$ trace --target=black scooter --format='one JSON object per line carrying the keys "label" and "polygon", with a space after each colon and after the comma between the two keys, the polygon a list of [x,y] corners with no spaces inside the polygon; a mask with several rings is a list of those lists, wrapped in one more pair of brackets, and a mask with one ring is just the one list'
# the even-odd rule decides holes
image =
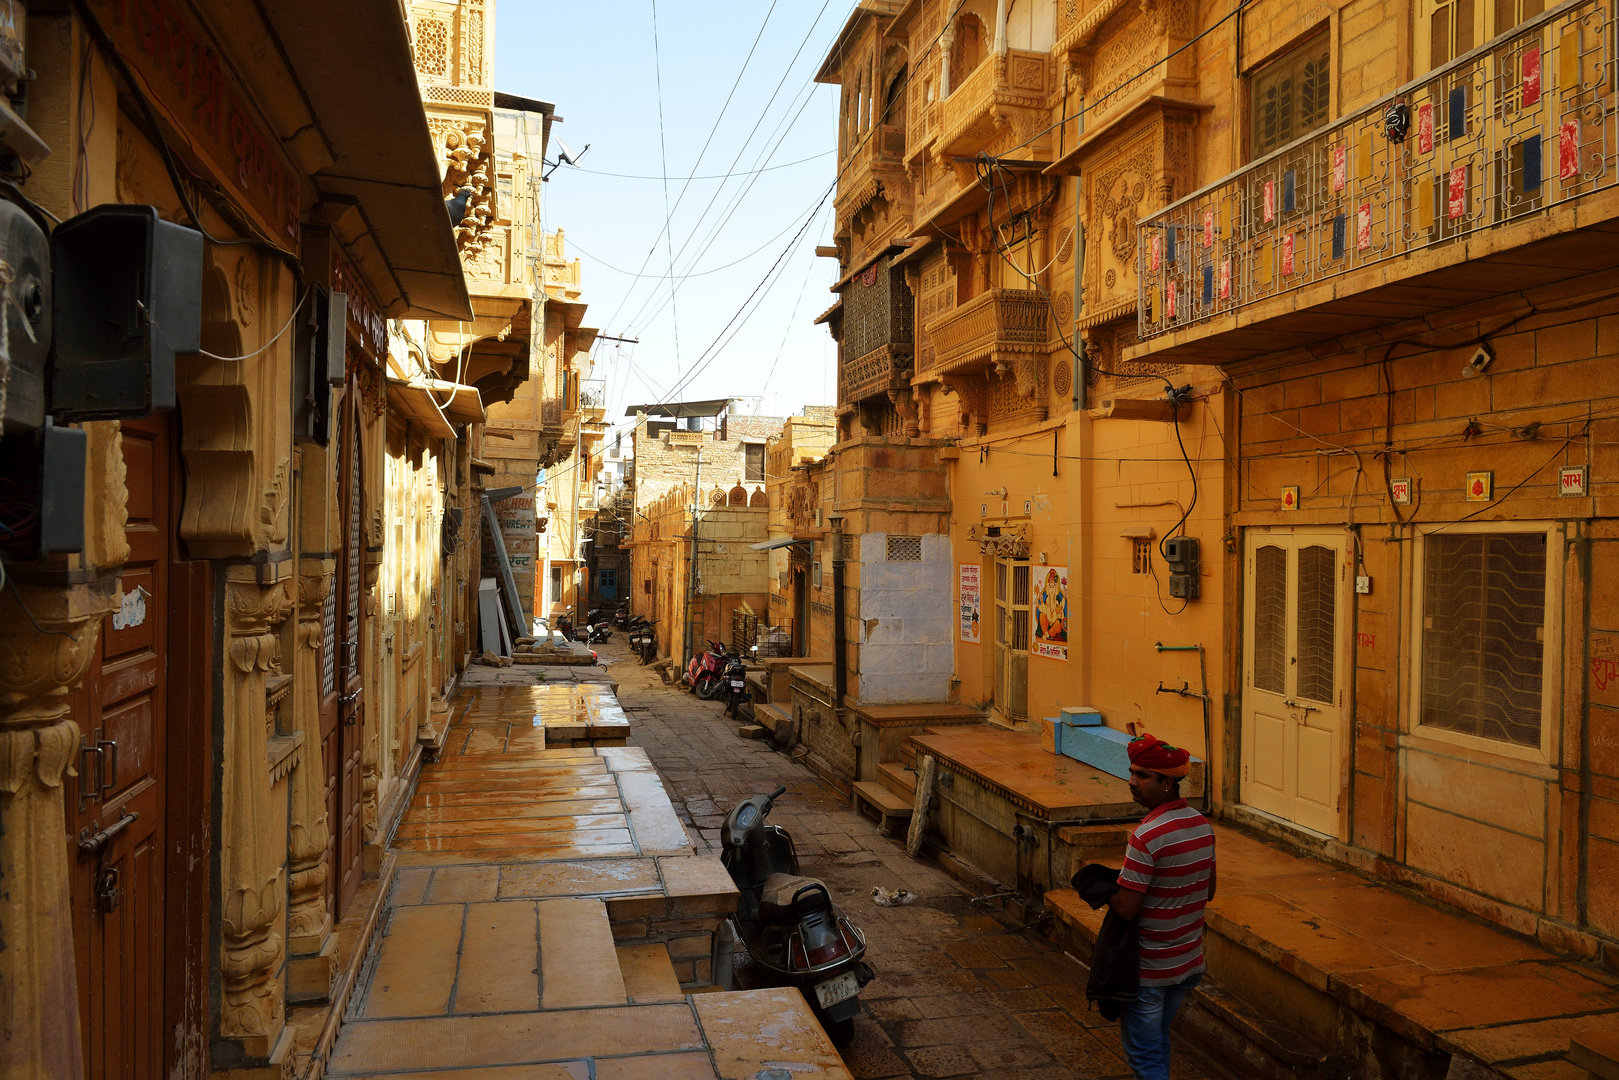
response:
{"label": "black scooter", "polygon": [[791,837],[783,828],[764,824],[775,800],[787,790],[783,785],[768,795],[757,795],[734,806],[723,823],[721,860],[741,893],[733,920],[749,953],[774,984],[798,987],[836,1046],[850,1042],[861,989],[874,978],[874,971],[862,959],[867,947],[866,938],[838,908],[824,882],[799,875],[799,864]]}
{"label": "black scooter", "polygon": [[731,652],[727,656],[722,675],[722,690],[721,695],[726,702],[726,713],[735,719],[749,722],[753,721],[752,699],[751,694],[746,685],[746,666],[739,653]]}
{"label": "black scooter", "polygon": [[643,666],[656,658],[656,639],[654,627],[642,617],[634,617],[626,631],[632,652],[637,653]]}

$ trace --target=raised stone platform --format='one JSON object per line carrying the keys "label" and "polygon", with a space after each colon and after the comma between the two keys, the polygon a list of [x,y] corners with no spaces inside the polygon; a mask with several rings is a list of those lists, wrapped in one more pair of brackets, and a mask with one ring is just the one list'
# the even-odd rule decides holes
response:
{"label": "raised stone platform", "polygon": [[939,771],[930,823],[951,852],[990,876],[1020,891],[1037,893],[1067,882],[1073,870],[1074,833],[1063,834],[1061,829],[1139,816],[1142,811],[1129,794],[1128,783],[1085,764],[1047,752],[1037,733],[967,726],[928,730],[909,739],[908,756],[937,758]]}
{"label": "raised stone platform", "polygon": [[[1334,1059],[1341,1075],[1398,1080],[1581,1078],[1585,1069],[1569,1059],[1571,1041],[1583,1036],[1619,1035],[1619,978],[1608,972],[1551,953],[1535,944],[1424,902],[1372,879],[1288,852],[1217,823],[1218,895],[1207,911],[1209,980],[1194,996],[1208,1016],[1190,1012],[1187,1019],[1218,1038],[1223,1028],[1264,1026],[1243,1018],[1253,1012],[1278,1026],[1248,1036],[1249,1048],[1268,1043],[1273,1075],[1330,1075]],[[1082,959],[1089,952],[1102,920],[1068,888],[1048,892],[1045,899]],[[1287,1057],[1317,1048],[1322,1070],[1314,1073]],[[1221,994],[1238,1000],[1236,1009],[1221,1006]]]}

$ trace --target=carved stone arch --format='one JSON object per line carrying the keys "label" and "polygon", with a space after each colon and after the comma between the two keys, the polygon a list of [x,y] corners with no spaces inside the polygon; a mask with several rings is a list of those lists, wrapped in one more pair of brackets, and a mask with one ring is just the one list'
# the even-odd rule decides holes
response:
{"label": "carved stone arch", "polygon": [[732,507],[746,507],[748,504],[748,493],[746,489],[742,484],[739,483],[728,492],[728,505]]}
{"label": "carved stone arch", "polygon": [[728,495],[725,490],[716,485],[710,497],[710,504],[714,507],[726,507]]}
{"label": "carved stone arch", "polygon": [[756,487],[749,501],[748,505],[755,508],[768,506],[768,497],[764,487]]}

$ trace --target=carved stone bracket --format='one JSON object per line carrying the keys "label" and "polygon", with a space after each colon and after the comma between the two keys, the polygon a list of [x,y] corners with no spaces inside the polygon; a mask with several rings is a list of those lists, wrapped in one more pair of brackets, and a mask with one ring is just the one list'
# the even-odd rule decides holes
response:
{"label": "carved stone bracket", "polygon": [[1030,545],[1027,524],[1019,524],[1010,526],[999,526],[998,535],[991,535],[984,527],[976,526],[969,530],[969,539],[979,543],[981,555],[986,558],[1029,558]]}
{"label": "carved stone bracket", "polygon": [[[289,870],[288,948],[295,954],[318,953],[333,920],[324,895],[329,870],[324,856],[330,837],[322,773],[316,768],[303,768],[292,772],[288,844]],[[335,560],[303,559],[298,579],[298,622],[295,635],[294,672],[295,677],[294,726],[303,736],[303,745],[312,762],[321,760],[321,701],[324,687],[323,654],[325,604],[333,586]]]}

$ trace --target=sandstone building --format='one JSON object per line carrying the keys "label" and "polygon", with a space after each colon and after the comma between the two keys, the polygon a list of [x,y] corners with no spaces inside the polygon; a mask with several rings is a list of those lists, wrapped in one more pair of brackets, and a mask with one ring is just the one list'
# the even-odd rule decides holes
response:
{"label": "sandstone building", "polygon": [[[579,363],[538,275],[538,168],[552,119],[550,105],[495,94],[491,85],[493,3],[463,0],[377,10],[292,3],[256,7],[200,1],[163,5],[19,5],[3,67],[30,71],[26,125],[7,128],[13,238],[54,233],[57,262],[31,274],[57,289],[11,314],[3,372],[4,572],[0,691],[1,829],[0,1072],[9,1077],[289,1077],[321,1071],[394,868],[385,844],[426,745],[442,730],[441,704],[476,648],[481,494],[518,440],[525,486],[577,421],[578,399],[507,424],[517,439],[491,438],[491,411],[525,401],[562,402]],[[77,331],[122,319],[122,343]]]}

